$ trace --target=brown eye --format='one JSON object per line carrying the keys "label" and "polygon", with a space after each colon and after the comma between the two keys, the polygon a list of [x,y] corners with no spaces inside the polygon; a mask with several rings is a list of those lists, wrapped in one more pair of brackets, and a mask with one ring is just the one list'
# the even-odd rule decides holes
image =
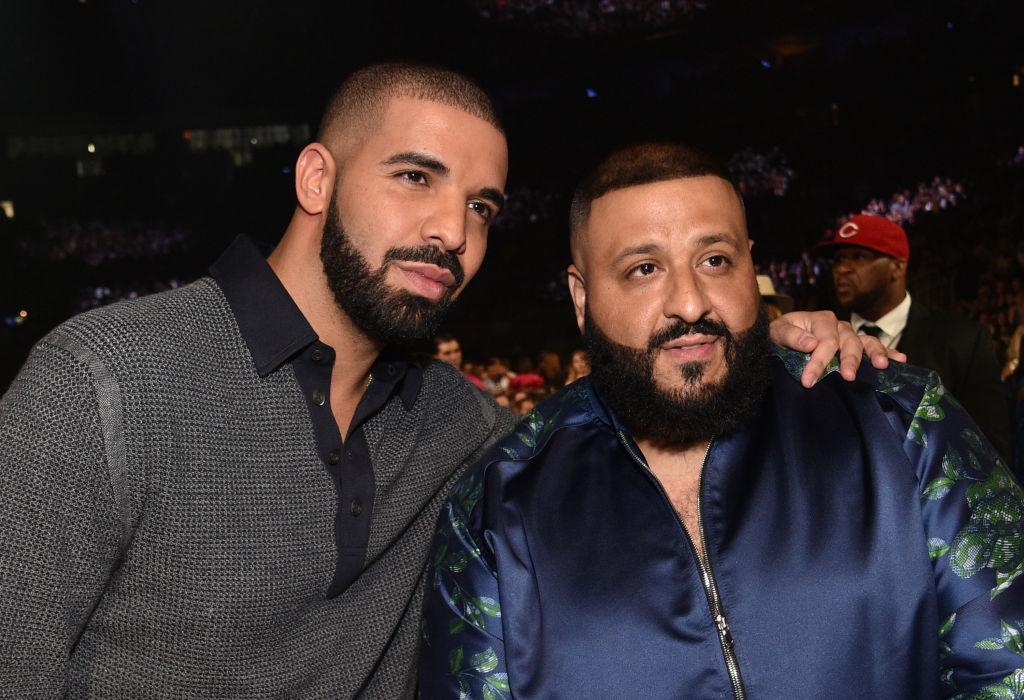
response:
{"label": "brown eye", "polygon": [[417,171],[406,171],[398,174],[398,176],[402,179],[413,184],[426,184],[426,177],[424,173]]}
{"label": "brown eye", "polygon": [[485,222],[489,222],[493,217],[493,210],[488,206],[480,202],[469,202],[469,208],[480,216]]}

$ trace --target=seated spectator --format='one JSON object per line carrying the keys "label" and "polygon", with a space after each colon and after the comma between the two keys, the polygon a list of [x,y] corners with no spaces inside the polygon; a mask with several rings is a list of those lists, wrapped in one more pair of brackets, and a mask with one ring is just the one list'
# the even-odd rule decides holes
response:
{"label": "seated spectator", "polygon": [[571,356],[570,367],[565,383],[567,385],[581,378],[590,374],[591,370],[589,358],[585,350],[581,349],[576,349]]}
{"label": "seated spectator", "polygon": [[548,385],[554,387],[560,386],[564,384],[565,378],[561,365],[561,359],[557,353],[549,351],[545,351],[540,354],[538,364],[540,373]]}
{"label": "seated spectator", "polygon": [[507,394],[511,379],[517,375],[509,370],[507,362],[501,358],[493,355],[488,361],[485,371],[483,380],[484,390],[492,395]]}
{"label": "seated spectator", "polygon": [[451,364],[461,371],[468,380],[480,389],[484,389],[484,383],[472,373],[467,372],[463,365],[463,357],[460,342],[454,336],[447,334],[440,334],[434,337],[434,359]]}
{"label": "seated spectator", "polygon": [[766,275],[757,275],[756,277],[760,295],[768,314],[769,320],[774,320],[784,314],[793,310],[794,304],[793,298],[786,294],[777,293],[770,277]]}

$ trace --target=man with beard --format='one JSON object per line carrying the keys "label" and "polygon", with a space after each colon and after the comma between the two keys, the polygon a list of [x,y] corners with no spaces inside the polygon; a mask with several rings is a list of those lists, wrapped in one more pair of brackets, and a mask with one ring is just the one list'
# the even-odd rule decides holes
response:
{"label": "man with beard", "polygon": [[425,606],[420,665],[421,695],[426,698],[571,697],[580,694],[613,698],[847,698],[1016,697],[1024,685],[1024,527],[1024,493],[969,417],[946,394],[936,374],[899,364],[882,371],[863,365],[852,385],[839,380],[834,364],[810,392],[797,384],[806,356],[770,348],[741,200],[719,165],[693,148],[651,143],[615,152],[578,186],[572,207],[571,293],[593,372],[541,405],[461,479],[441,514]]}
{"label": "man with beard", "polygon": [[[297,208],[269,261],[244,237],[231,245],[206,277],[185,288],[74,317],[40,342],[0,405],[0,601],[0,695],[15,697],[406,697],[412,690],[426,557],[438,512],[456,476],[511,426],[511,418],[446,363],[414,364],[400,350],[407,340],[429,337],[446,309],[480,268],[490,225],[502,205],[507,163],[506,142],[490,101],[476,85],[451,71],[405,65],[379,65],[351,75],[330,101],[315,143],[303,149],[294,168]],[[792,342],[806,342],[801,328],[782,325]],[[853,331],[844,347],[861,355]]]}
{"label": "man with beard", "polygon": [[0,695],[7,697],[404,697],[413,686],[424,565],[437,513],[455,475],[512,426],[512,419],[445,362],[420,366],[405,359],[398,345],[427,336],[482,263],[489,226],[502,206],[507,160],[505,137],[488,98],[476,85],[451,71],[383,64],[352,75],[330,101],[316,140],[299,154],[295,169],[296,210],[280,242],[267,261],[245,237],[235,241],[204,278],[182,289],[84,314],[65,323],[38,344],[0,406],[0,492],[3,502],[0,532]]}
{"label": "man with beard", "polygon": [[877,337],[885,346],[897,348],[906,354],[909,362],[936,371],[946,387],[964,406],[1004,457],[1012,453],[1009,422],[1010,405],[1000,380],[999,366],[989,330],[980,324],[951,316],[912,299],[906,287],[910,250],[907,234],[900,225],[883,217],[861,214],[852,217],[836,230],[834,237],[818,247],[831,251],[833,262],[832,272],[837,302],[850,316],[850,322],[857,332]]}

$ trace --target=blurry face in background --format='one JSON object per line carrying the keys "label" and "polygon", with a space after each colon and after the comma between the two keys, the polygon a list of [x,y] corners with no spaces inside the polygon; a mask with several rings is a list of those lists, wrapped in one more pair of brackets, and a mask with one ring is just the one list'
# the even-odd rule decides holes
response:
{"label": "blurry face in background", "polygon": [[438,344],[434,358],[449,363],[458,368],[462,368],[462,351],[458,340],[443,341]]}
{"label": "blurry face in background", "polygon": [[891,282],[892,268],[892,258],[868,249],[854,246],[840,248],[834,253],[832,270],[836,296],[840,305],[845,309],[860,313],[874,307],[885,294]]}
{"label": "blurry face in background", "polygon": [[584,376],[590,373],[590,364],[585,351],[579,350],[573,353],[571,361],[571,367],[576,376]]}

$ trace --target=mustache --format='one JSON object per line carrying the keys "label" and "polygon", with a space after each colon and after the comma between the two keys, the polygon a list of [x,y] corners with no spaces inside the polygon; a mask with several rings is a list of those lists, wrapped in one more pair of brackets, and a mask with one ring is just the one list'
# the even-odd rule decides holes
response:
{"label": "mustache", "polygon": [[704,317],[693,323],[678,320],[670,325],[656,332],[650,337],[647,348],[650,353],[667,343],[688,334],[700,334],[712,336],[721,336],[727,339],[731,338],[732,334],[726,326],[719,322]]}
{"label": "mustache", "polygon": [[452,252],[442,250],[434,246],[426,245],[415,247],[393,247],[386,252],[383,259],[384,264],[394,261],[416,262],[436,265],[451,272],[455,280],[455,288],[460,288],[465,279],[465,274],[457,255]]}

